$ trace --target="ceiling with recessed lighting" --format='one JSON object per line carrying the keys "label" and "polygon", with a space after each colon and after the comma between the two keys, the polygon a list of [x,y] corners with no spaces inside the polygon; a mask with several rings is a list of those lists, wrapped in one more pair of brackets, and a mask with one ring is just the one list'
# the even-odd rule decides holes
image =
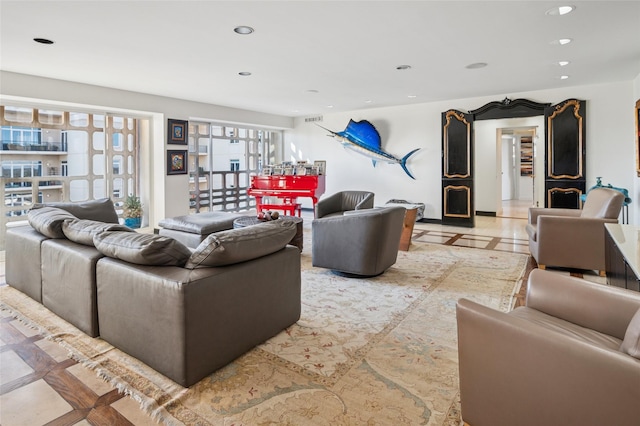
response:
{"label": "ceiling with recessed lighting", "polygon": [[[484,96],[506,97],[518,92],[633,80],[640,72],[640,1],[573,1],[568,3],[548,1],[151,1],[60,1],[0,0],[0,70],[48,77],[288,116],[302,116],[332,112]],[[567,4],[576,8],[563,16],[550,10]],[[44,38],[55,42],[48,45],[36,43],[33,38]],[[562,46],[560,39],[572,40]]]}

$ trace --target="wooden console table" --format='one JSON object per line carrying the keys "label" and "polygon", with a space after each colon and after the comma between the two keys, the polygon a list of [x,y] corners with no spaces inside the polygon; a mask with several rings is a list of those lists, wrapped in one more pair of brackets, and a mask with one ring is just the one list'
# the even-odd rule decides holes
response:
{"label": "wooden console table", "polygon": [[605,263],[607,282],[610,285],[637,291],[640,291],[640,227],[623,224],[615,224],[607,223],[605,226]]}

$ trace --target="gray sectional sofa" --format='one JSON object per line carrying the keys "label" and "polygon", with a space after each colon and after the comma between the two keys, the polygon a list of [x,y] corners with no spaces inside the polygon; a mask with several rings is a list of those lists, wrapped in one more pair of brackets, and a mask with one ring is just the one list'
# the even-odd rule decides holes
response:
{"label": "gray sectional sofa", "polygon": [[6,280],[9,285],[23,292],[92,337],[98,336],[140,360],[183,386],[189,386],[296,322],[300,316],[300,251],[287,244],[295,233],[295,224],[282,221],[269,222],[251,227],[221,231],[207,236],[194,250],[167,236],[138,233],[118,223],[113,203],[108,198],[79,204],[64,203],[35,206],[29,213],[29,225],[8,229],[6,240]]}

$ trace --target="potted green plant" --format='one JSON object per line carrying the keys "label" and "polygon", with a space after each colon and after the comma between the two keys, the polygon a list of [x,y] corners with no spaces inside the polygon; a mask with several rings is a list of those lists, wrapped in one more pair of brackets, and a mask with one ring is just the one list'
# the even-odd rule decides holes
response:
{"label": "potted green plant", "polygon": [[131,228],[140,228],[141,224],[142,209],[142,205],[141,201],[139,197],[133,195],[129,195],[125,200],[123,207],[123,216],[125,225]]}

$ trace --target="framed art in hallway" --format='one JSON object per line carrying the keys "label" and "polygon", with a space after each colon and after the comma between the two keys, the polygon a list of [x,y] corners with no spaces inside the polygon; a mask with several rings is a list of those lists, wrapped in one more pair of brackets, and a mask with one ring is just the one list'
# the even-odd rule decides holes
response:
{"label": "framed art in hallway", "polygon": [[174,144],[187,145],[188,121],[172,119],[168,119],[167,135],[167,144]]}
{"label": "framed art in hallway", "polygon": [[187,150],[167,150],[167,175],[187,174]]}

